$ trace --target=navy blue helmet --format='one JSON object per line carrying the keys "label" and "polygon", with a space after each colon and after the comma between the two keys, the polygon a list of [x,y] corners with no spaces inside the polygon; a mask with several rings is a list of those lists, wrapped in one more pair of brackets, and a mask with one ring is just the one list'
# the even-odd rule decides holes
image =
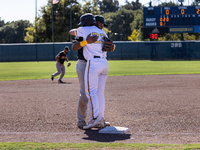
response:
{"label": "navy blue helmet", "polygon": [[89,13],[87,13],[83,15],[80,17],[80,23],[77,25],[86,26],[90,26],[95,24],[96,22],[96,20],[93,14]]}

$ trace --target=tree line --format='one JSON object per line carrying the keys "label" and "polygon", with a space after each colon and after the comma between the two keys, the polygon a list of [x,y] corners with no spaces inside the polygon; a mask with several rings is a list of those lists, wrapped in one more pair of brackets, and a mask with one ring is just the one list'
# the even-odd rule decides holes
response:
{"label": "tree line", "polygon": [[[68,32],[71,28],[79,28],[78,24],[80,20],[81,15],[85,13],[91,13],[95,15],[101,15],[105,18],[105,22],[108,24],[108,28],[103,28],[109,37],[115,41],[128,41],[126,40],[136,41],[149,40],[143,38],[142,28],[143,26],[143,16],[142,5],[138,0],[130,2],[126,1],[125,5],[119,6],[118,0],[90,0],[86,1],[83,5],[76,0],[60,0],[58,4],[52,6],[52,0],[48,0],[47,4],[40,8],[40,15],[36,19],[35,23],[33,24],[26,20],[22,20],[9,22],[6,23],[2,20],[0,23],[1,26],[0,31],[0,43],[33,43],[37,42],[39,43],[48,42],[52,42],[52,19],[54,23],[54,42],[67,42],[71,41],[70,36]],[[164,34],[157,40],[180,40],[181,38],[179,34]],[[184,33],[184,39],[189,40],[195,40],[199,39],[199,34],[188,34]],[[169,3],[163,3],[159,6],[174,6],[178,5],[171,2]],[[52,16],[52,9],[53,11],[53,19]]]}

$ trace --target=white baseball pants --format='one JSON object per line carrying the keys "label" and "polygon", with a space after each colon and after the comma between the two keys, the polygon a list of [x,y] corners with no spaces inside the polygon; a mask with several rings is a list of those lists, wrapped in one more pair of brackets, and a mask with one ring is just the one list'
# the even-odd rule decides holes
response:
{"label": "white baseball pants", "polygon": [[85,92],[89,102],[90,112],[90,119],[93,119],[99,116],[101,120],[101,118],[104,118],[105,102],[104,92],[105,86],[106,81],[108,72],[108,63],[106,58],[104,57],[100,58],[91,58],[88,60],[87,61],[85,72]]}

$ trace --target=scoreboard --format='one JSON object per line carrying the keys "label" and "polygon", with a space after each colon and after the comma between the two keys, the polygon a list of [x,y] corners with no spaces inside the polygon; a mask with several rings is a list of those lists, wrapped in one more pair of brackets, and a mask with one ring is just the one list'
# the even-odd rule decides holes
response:
{"label": "scoreboard", "polygon": [[146,33],[192,33],[196,33],[200,32],[200,6],[165,6],[163,7],[144,7],[143,10],[143,32]]}

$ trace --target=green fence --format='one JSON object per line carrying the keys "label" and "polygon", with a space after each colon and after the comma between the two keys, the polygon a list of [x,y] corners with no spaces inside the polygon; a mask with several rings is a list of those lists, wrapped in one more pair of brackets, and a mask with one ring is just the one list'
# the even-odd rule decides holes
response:
{"label": "green fence", "polygon": [[[191,42],[181,41],[157,42],[152,41],[146,42],[140,42],[122,41],[120,42],[114,42],[116,46],[116,50],[113,52],[108,52],[107,55],[108,59],[119,59],[123,60],[128,59],[184,59],[200,59],[200,42],[195,41]],[[55,56],[57,55],[59,51],[63,50],[66,45],[71,49],[71,42],[63,42],[61,43],[55,43],[21,44],[0,44],[0,62],[24,61],[50,61],[55,60]],[[76,60],[77,52],[71,50],[68,54],[68,58],[71,60]]]}

